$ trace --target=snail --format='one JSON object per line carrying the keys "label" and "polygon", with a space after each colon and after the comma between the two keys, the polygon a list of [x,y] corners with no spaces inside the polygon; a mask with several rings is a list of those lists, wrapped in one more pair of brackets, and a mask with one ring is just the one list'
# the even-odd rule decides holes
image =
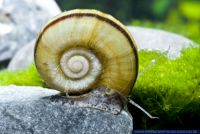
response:
{"label": "snail", "polygon": [[[117,110],[113,113],[119,113],[124,106],[128,102],[128,97],[132,90],[136,80],[138,72],[138,54],[135,42],[131,35],[124,25],[112,16],[96,10],[84,9],[74,9],[76,10],[66,11],[58,15],[49,21],[43,28],[39,34],[36,42],[34,54],[35,63],[37,70],[48,86],[61,92],[67,95],[67,98],[71,100],[80,100],[89,104],[88,106],[106,110]],[[113,103],[111,108],[109,103]],[[101,105],[102,102],[105,106]],[[97,103],[99,99],[100,103]]]}

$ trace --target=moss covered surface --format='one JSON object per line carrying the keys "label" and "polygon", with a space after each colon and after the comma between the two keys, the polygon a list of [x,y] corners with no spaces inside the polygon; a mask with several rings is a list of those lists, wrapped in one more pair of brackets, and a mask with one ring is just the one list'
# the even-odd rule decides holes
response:
{"label": "moss covered surface", "polygon": [[35,65],[32,65],[27,68],[23,70],[16,71],[12,71],[4,70],[0,72],[0,85],[10,85],[12,84],[16,85],[33,86],[45,86],[44,82],[43,81],[39,75],[36,69]]}
{"label": "moss covered surface", "polygon": [[[142,129],[173,129],[181,128],[186,129],[199,128],[198,124],[193,121],[200,121],[200,61],[200,48],[190,48],[182,51],[182,55],[180,58],[173,60],[168,59],[167,57],[163,56],[150,68],[146,71],[138,78],[132,94],[132,99],[143,107],[153,115],[160,117],[160,120],[152,120],[147,117],[139,111],[133,111],[133,113],[135,124],[135,128]],[[0,85],[8,85],[12,84],[21,85],[45,86],[44,82],[39,75],[34,65],[32,65],[26,69],[20,71],[10,72],[6,70],[0,72]],[[140,61],[139,70],[140,72],[151,63],[151,61],[160,57],[161,53],[157,52],[148,52],[143,50],[139,52],[139,57]]]}
{"label": "moss covered surface", "polygon": [[[160,58],[157,62],[142,75],[138,78],[132,95],[133,99],[153,115],[158,116],[161,120],[152,120],[148,119],[144,114],[136,113],[136,128],[157,129],[178,129],[176,128],[185,129],[194,129],[200,127],[198,122],[200,121],[200,61],[200,48],[191,48],[182,51],[182,56],[175,60],[171,60],[165,57]],[[140,62],[140,72],[153,60],[159,57],[160,53],[152,52],[141,51],[139,54]]]}

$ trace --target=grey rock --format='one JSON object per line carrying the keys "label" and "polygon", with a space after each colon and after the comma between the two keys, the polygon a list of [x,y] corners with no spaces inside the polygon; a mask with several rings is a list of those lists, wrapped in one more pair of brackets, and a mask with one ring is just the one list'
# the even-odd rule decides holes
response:
{"label": "grey rock", "polygon": [[17,52],[10,62],[8,66],[8,70],[13,71],[18,69],[22,69],[27,67],[28,66],[35,61],[33,61],[34,53],[35,40],[32,40],[32,41],[23,47],[18,51]]}
{"label": "grey rock", "polygon": [[146,28],[140,27],[127,26],[128,29],[132,35],[135,40],[136,44],[138,45],[138,49],[141,50],[143,49],[151,51],[154,50],[164,52],[168,50],[168,57],[171,58],[178,58],[182,49],[185,48],[192,46],[196,45],[195,44],[194,42],[180,35],[173,33],[157,29]]}
{"label": "grey rock", "polygon": [[48,98],[58,94],[59,92],[54,90],[38,87],[12,86],[0,86],[0,132],[3,134],[8,134],[12,133],[19,134],[55,134],[55,133],[60,134],[94,134],[130,134],[133,128],[132,119],[130,114],[123,110],[120,114],[116,115],[110,113],[95,109],[89,108],[84,108],[66,105],[65,102],[61,100],[56,102]]}
{"label": "grey rock", "polygon": [[[183,48],[193,46],[196,44],[194,42],[180,35],[179,35],[161,30],[145,28],[139,27],[127,26],[128,29],[134,38],[139,50],[145,49],[146,50],[152,51],[153,50],[157,50],[163,52],[168,50],[169,48],[168,57],[172,58],[176,58],[180,56],[180,52]],[[17,53],[11,61],[8,67],[9,70],[13,70],[22,69],[33,63],[33,57],[34,45],[35,45],[33,41],[32,43],[26,46],[17,52]]]}
{"label": "grey rock", "polygon": [[0,3],[0,56],[0,62],[11,58],[16,52],[18,50],[32,40],[35,39],[37,34],[43,25],[51,18],[57,14],[61,12],[54,0],[47,0],[43,1],[39,0],[1,0]]}

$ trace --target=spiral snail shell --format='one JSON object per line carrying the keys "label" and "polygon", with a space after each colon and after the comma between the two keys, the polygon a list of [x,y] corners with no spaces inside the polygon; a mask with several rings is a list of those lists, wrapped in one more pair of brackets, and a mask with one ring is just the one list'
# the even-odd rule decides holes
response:
{"label": "spiral snail shell", "polygon": [[80,95],[89,93],[92,90],[101,86],[105,86],[117,93],[127,97],[133,88],[138,72],[138,60],[137,49],[134,41],[130,34],[124,25],[110,15],[95,10],[79,9],[73,10],[64,12],[55,17],[47,23],[41,31],[38,37],[35,48],[35,63],[39,73],[46,83],[49,86],[55,89],[70,95]]}

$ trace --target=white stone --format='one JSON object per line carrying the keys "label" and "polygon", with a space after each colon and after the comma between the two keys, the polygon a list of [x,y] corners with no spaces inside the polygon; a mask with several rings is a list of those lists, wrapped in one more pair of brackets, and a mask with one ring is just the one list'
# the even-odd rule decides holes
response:
{"label": "white stone", "polygon": [[8,66],[8,70],[13,71],[18,69],[22,69],[25,68],[30,65],[34,62],[33,58],[34,56],[34,52],[35,40],[32,40],[32,41],[20,49],[15,55],[10,62]]}
{"label": "white stone", "polygon": [[157,29],[146,28],[140,27],[127,26],[128,29],[132,35],[137,45],[139,50],[145,49],[150,51],[154,50],[163,52],[168,51],[168,57],[171,58],[176,58],[180,56],[180,53],[183,48],[186,48],[194,45],[195,43],[192,41],[180,35],[173,33]]}
{"label": "white stone", "polygon": [[14,54],[21,48],[25,45],[26,45],[31,41],[36,38],[37,35],[42,27],[48,20],[56,15],[61,12],[61,11],[54,0],[0,0],[0,53],[0,62],[3,61],[7,60],[13,57]]}
{"label": "white stone", "polygon": [[59,94],[59,92],[55,90],[40,87],[24,86],[19,86],[12,85],[8,86],[0,86],[0,103],[11,103],[16,101],[20,102],[24,103],[22,102],[37,100],[43,97]]}

